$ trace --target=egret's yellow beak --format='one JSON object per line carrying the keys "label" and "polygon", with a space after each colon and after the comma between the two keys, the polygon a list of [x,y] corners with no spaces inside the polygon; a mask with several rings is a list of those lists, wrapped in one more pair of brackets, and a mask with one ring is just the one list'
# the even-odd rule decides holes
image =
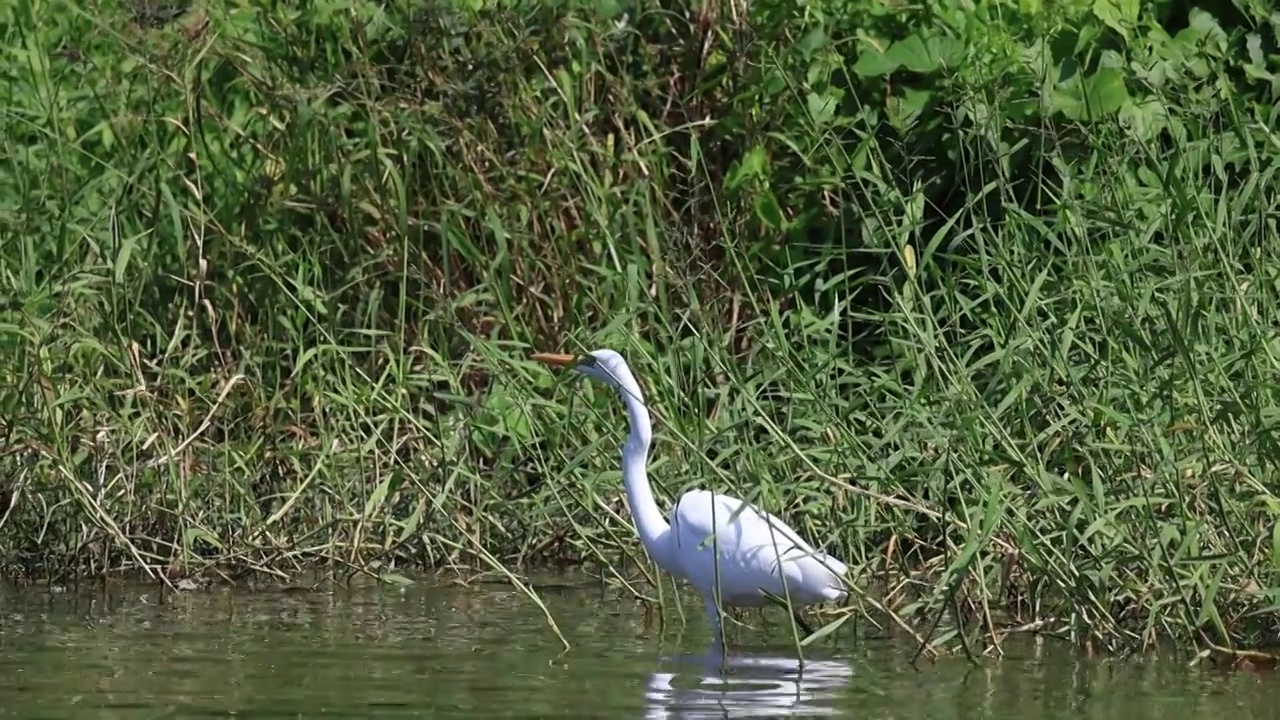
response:
{"label": "egret's yellow beak", "polygon": [[562,367],[571,367],[579,363],[579,356],[571,354],[537,353],[530,356],[533,360],[547,364]]}

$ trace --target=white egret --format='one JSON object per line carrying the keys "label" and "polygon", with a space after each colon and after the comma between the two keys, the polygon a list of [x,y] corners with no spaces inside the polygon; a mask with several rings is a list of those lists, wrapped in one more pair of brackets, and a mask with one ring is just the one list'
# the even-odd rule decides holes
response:
{"label": "white egret", "polygon": [[788,600],[792,607],[844,599],[848,591],[844,578],[848,567],[842,562],[813,548],[785,523],[737,498],[704,490],[692,490],[679,497],[667,521],[656,503],[647,475],[646,461],[652,438],[651,419],[640,388],[625,359],[615,351],[604,349],[581,355],[537,353],[531,359],[554,366],[568,367],[617,389],[625,405],[631,427],[622,452],[622,474],[632,518],[641,541],[651,559],[664,571],[690,582],[702,596],[716,641],[724,643],[720,609],[730,607],[763,607],[771,596]]}

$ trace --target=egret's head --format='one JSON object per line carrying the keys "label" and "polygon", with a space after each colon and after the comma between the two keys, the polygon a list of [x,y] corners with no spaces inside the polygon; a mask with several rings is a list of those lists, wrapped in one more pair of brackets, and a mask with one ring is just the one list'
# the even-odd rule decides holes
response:
{"label": "egret's head", "polygon": [[538,353],[533,355],[532,359],[549,365],[570,368],[591,378],[617,388],[629,381],[634,384],[629,368],[620,354],[612,350],[602,349],[579,355],[569,354]]}
{"label": "egret's head", "polygon": [[626,406],[632,424],[627,446],[631,452],[641,449],[647,449],[651,439],[651,428],[649,416],[640,387],[626,362],[619,353],[605,348],[584,354],[559,354],[539,353],[532,356],[534,360],[555,366],[569,368],[607,385],[617,391]]}

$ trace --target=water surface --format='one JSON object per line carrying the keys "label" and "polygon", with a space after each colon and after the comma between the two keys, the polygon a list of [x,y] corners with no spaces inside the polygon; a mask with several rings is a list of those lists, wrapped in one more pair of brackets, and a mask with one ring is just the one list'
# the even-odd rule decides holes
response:
{"label": "water surface", "polygon": [[1085,660],[1055,644],[1010,644],[1005,658],[978,668],[958,659],[911,667],[912,648],[893,641],[844,637],[808,652],[802,672],[780,626],[740,633],[726,675],[706,652],[706,624],[690,603],[687,627],[649,627],[636,604],[588,589],[550,592],[543,597],[573,647],[567,654],[536,607],[517,591],[489,585],[479,588],[372,588],[300,594],[214,590],[163,597],[152,589],[134,588],[79,594],[33,589],[0,592],[0,717],[129,719],[183,717],[586,717],[619,718],[853,717],[866,718],[1110,718],[1271,717],[1280,703],[1280,686],[1270,674],[1205,672],[1171,660]]}

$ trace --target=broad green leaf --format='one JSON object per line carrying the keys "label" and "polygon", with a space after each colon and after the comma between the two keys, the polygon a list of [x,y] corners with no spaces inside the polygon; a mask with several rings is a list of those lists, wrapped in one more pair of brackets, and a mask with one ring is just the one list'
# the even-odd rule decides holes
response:
{"label": "broad green leaf", "polygon": [[930,51],[929,47],[919,34],[913,34],[902,40],[894,42],[887,54],[892,61],[913,72],[926,73],[937,70],[939,66],[937,59]]}
{"label": "broad green leaf", "polygon": [[822,125],[828,125],[834,118],[836,113],[837,105],[835,98],[828,94],[809,93],[807,97],[807,107],[809,112],[815,123]]}
{"label": "broad green leaf", "polygon": [[1085,79],[1074,78],[1059,86],[1059,90],[1054,94],[1053,103],[1055,108],[1074,120],[1094,120],[1115,114],[1130,103],[1130,98],[1122,71],[1116,68],[1101,68],[1093,75]]}
{"label": "broad green leaf", "polygon": [[757,197],[754,204],[757,216],[767,225],[771,228],[777,230],[785,229],[787,224],[782,211],[774,195],[769,190],[763,190]]}
{"label": "broad green leaf", "polygon": [[805,34],[801,38],[796,44],[796,48],[804,58],[810,58],[816,51],[827,45],[828,39],[824,28],[820,27],[815,27]]}
{"label": "broad green leaf", "polygon": [[1094,0],[1092,8],[1094,15],[1100,20],[1127,40],[1131,39],[1130,35],[1138,20],[1140,8],[1139,0]]}
{"label": "broad green leaf", "polygon": [[860,53],[858,59],[854,65],[853,69],[856,74],[866,77],[881,77],[889,75],[898,69],[899,64],[890,58],[882,51],[872,48],[868,48]]}
{"label": "broad green leaf", "polygon": [[730,191],[738,189],[746,181],[767,177],[768,158],[766,149],[761,145],[755,145],[747,152],[731,170],[725,180],[725,189]]}
{"label": "broad green leaf", "polygon": [[1095,117],[1117,113],[1130,99],[1123,72],[1116,68],[1102,68],[1085,81],[1085,95],[1090,113]]}

